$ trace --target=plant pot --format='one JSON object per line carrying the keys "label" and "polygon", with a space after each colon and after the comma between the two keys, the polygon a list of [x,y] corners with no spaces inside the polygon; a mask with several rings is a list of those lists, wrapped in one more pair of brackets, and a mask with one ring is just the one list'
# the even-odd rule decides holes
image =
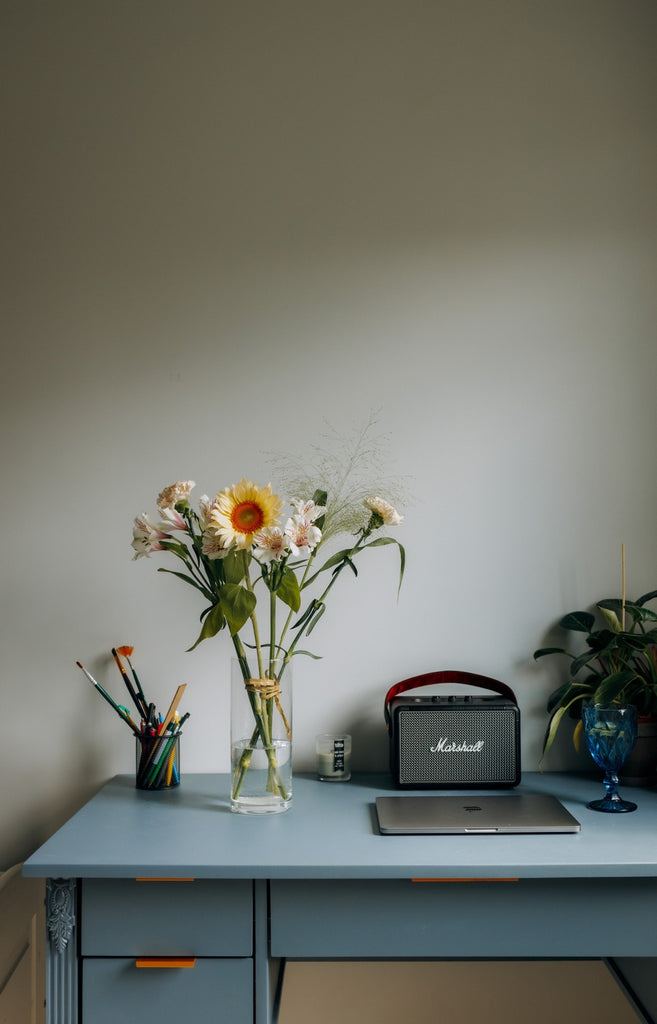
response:
{"label": "plant pot", "polygon": [[235,657],[231,664],[231,757],[232,773],[231,810],[240,813],[273,813],[288,810],[292,801],[292,662],[286,664],[272,661],[264,657],[256,678],[249,673],[255,669],[256,656],[249,653],[249,665]]}
{"label": "plant pot", "polygon": [[622,785],[643,787],[653,785],[657,782],[657,719],[639,719],[637,740],[631,754],[626,761],[622,769],[621,780]]}

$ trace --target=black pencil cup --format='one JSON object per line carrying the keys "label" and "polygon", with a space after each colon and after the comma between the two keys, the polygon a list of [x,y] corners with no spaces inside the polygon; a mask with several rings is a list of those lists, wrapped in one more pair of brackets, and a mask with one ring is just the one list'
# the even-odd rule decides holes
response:
{"label": "black pencil cup", "polygon": [[158,735],[143,735],[136,738],[136,788],[146,790],[160,790],[172,788],[180,784],[180,733],[174,734],[168,732]]}

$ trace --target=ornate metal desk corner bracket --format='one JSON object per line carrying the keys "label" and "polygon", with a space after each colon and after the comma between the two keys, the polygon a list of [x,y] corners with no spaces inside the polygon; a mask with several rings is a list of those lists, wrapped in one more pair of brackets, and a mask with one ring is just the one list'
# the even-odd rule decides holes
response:
{"label": "ornate metal desk corner bracket", "polygon": [[58,953],[64,953],[73,934],[76,921],[76,879],[46,879],[46,914],[47,928],[50,939],[51,947]]}

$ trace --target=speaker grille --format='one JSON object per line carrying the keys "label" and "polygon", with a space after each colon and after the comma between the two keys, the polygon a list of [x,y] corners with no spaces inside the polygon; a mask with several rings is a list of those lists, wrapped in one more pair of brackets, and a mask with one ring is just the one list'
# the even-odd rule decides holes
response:
{"label": "speaker grille", "polygon": [[[416,783],[479,784],[483,785],[513,783],[517,775],[516,722],[515,708],[470,708],[415,708],[411,710],[400,709],[398,716],[399,742],[399,782],[403,784]],[[461,745],[478,749],[458,751],[452,748]]]}

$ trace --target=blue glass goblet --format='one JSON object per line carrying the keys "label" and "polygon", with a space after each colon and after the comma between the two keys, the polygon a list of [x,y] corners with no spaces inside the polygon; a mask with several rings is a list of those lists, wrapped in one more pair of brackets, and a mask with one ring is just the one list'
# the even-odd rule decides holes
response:
{"label": "blue glass goblet", "polygon": [[637,738],[637,713],[635,707],[610,704],[598,704],[587,702],[583,705],[582,715],[584,732],[589,751],[598,766],[604,770],[604,784],[607,792],[604,797],[586,804],[589,808],[599,811],[616,813],[634,811],[638,807],[634,802],[622,800],[618,793],[619,778],[618,772],[631,752]]}

